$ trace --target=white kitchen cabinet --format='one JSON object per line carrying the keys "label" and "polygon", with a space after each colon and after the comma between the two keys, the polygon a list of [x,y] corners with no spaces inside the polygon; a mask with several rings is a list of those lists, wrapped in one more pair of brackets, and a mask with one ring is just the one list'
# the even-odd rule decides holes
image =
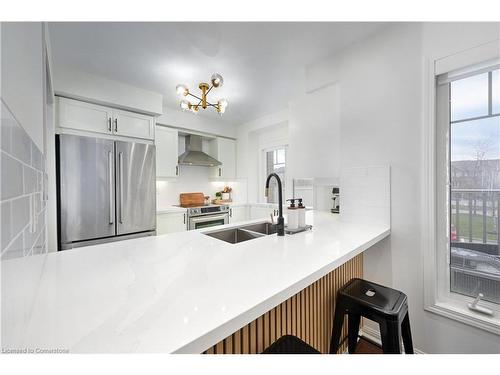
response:
{"label": "white kitchen cabinet", "polygon": [[277,208],[273,206],[257,205],[251,205],[250,208],[250,219],[254,220],[255,219],[269,219],[270,221],[270,215],[277,216],[278,214],[278,210]]}
{"label": "white kitchen cabinet", "polygon": [[230,207],[229,218],[229,223],[235,223],[243,221],[248,220],[248,207],[246,206],[237,206],[235,207]]}
{"label": "white kitchen cabinet", "polygon": [[58,107],[58,126],[60,127],[100,133],[112,134],[112,126],[113,116],[112,109],[105,107],[71,99],[61,98],[59,97],[57,101]]}
{"label": "white kitchen cabinet", "polygon": [[156,174],[157,178],[162,178],[177,177],[179,174],[178,157],[179,153],[178,146],[178,130],[162,126],[156,126],[155,145],[156,143]]}
{"label": "white kitchen cabinet", "polygon": [[76,100],[59,97],[57,99],[57,125],[58,127],[104,134],[111,134],[130,137],[148,139],[154,139],[154,117],[123,110],[114,109],[104,106],[92,104]]}
{"label": "white kitchen cabinet", "polygon": [[210,142],[209,149],[209,154],[222,163],[222,165],[211,168],[211,178],[218,180],[234,180],[236,177],[236,143],[234,140],[225,138],[218,137]]}
{"label": "white kitchen cabinet", "polygon": [[157,233],[158,235],[170,233],[186,231],[187,229],[187,212],[174,212],[172,213],[161,213],[157,214]]}
{"label": "white kitchen cabinet", "polygon": [[117,135],[147,139],[154,139],[154,120],[152,116],[149,116],[132,112],[113,109],[113,133]]}

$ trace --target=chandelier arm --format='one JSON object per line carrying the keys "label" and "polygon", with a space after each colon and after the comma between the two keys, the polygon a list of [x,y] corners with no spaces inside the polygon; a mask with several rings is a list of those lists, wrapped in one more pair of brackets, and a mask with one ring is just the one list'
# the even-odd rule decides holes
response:
{"label": "chandelier arm", "polygon": [[193,94],[189,93],[188,94],[188,95],[193,97],[201,101],[202,99],[199,97]]}

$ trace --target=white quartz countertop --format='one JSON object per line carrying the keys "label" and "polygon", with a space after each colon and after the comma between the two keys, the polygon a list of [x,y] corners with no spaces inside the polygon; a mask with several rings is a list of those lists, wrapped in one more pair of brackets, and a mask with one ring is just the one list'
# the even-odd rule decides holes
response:
{"label": "white quartz countertop", "polygon": [[158,208],[156,212],[157,214],[176,213],[183,213],[187,211],[187,208],[184,208],[179,206],[175,206],[171,205],[173,206],[168,206],[160,208]]}
{"label": "white quartz countertop", "polygon": [[139,352],[200,353],[387,236],[391,233],[389,226],[365,225],[342,222],[338,216],[327,212],[307,211],[306,222],[313,225],[313,231],[282,237],[272,235],[236,244],[230,244],[202,234],[215,228],[141,238],[42,255],[2,261],[2,348],[50,348],[67,349],[71,352]]}

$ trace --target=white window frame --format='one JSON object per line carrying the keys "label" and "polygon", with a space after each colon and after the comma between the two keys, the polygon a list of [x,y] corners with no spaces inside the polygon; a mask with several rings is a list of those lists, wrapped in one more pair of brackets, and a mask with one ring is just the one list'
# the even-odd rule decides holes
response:
{"label": "white window frame", "polygon": [[[267,203],[267,199],[265,196],[265,184],[267,176],[266,153],[277,149],[284,148],[285,150],[285,181],[283,181],[286,189],[288,185],[288,177],[289,173],[287,173],[288,167],[288,144],[281,143],[277,143],[274,145],[269,145],[261,149],[259,156],[259,194],[261,203]],[[285,194],[285,192],[282,193]]]}
{"label": "white window frame", "polygon": [[423,205],[421,219],[424,272],[424,309],[433,313],[500,335],[500,305],[481,300],[481,304],[493,310],[495,315],[492,317],[469,310],[467,304],[471,302],[473,298],[450,292],[449,277],[449,241],[448,234],[449,216],[447,211],[448,207],[442,204],[447,201],[447,184],[446,173],[438,173],[447,169],[447,165],[437,165],[444,160],[449,146],[438,145],[438,139],[446,139],[446,134],[439,136],[439,131],[448,131],[449,127],[442,124],[449,123],[447,113],[438,118],[437,108],[438,100],[447,100],[448,96],[438,89],[437,77],[445,73],[455,72],[460,75],[467,74],[468,67],[473,66],[483,62],[488,62],[492,66],[499,63],[500,55],[499,39],[495,41],[445,58],[428,58],[424,71],[425,76],[424,89],[425,94],[424,107],[423,161],[422,198]]}

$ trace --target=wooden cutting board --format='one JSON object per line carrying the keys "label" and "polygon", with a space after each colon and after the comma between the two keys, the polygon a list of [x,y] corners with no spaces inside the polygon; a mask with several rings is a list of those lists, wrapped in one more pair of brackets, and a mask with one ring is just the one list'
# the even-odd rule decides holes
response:
{"label": "wooden cutting board", "polygon": [[193,193],[181,193],[180,196],[180,205],[184,207],[185,206],[200,206],[204,205],[204,194],[200,192],[197,192]]}

